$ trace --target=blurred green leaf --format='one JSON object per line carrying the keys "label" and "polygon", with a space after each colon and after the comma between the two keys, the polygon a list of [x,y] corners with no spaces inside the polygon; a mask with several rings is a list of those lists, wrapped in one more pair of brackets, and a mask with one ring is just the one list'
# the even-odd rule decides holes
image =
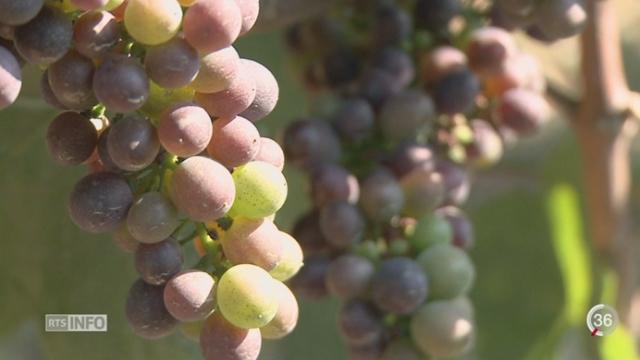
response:
{"label": "blurred green leaf", "polygon": [[625,326],[619,325],[615,331],[610,335],[601,338],[601,342],[599,350],[602,360],[635,360],[640,359],[635,350],[635,343],[633,337]]}

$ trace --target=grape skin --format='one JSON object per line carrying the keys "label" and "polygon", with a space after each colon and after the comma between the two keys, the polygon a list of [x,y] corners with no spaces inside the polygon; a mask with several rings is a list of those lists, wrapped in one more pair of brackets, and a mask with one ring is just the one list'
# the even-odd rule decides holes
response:
{"label": "grape skin", "polygon": [[470,70],[460,70],[451,73],[442,78],[435,87],[433,96],[437,108],[440,113],[451,115],[459,113],[467,113],[474,107],[476,98],[480,91],[480,84],[476,76]]}
{"label": "grape skin", "polygon": [[355,206],[346,202],[334,202],[322,207],[320,214],[320,226],[325,239],[336,248],[341,249],[346,249],[362,240],[366,225],[365,221],[358,208]]}
{"label": "grape skin", "polygon": [[40,81],[40,93],[44,101],[49,105],[55,108],[62,110],[67,110],[67,108],[57,99],[50,86],[48,76],[48,70],[45,70],[42,75]]}
{"label": "grape skin", "polygon": [[180,271],[183,263],[183,256],[182,249],[178,243],[173,240],[169,239],[153,244],[140,244],[135,253],[134,260],[136,269],[141,278],[146,282],[153,285],[160,285],[165,283]]}
{"label": "grape skin", "polygon": [[436,214],[444,217],[448,222],[450,226],[452,234],[452,244],[463,250],[467,251],[471,249],[475,242],[473,229],[473,225],[463,211],[458,208],[451,206],[447,206],[437,210]]}
{"label": "grape skin", "polygon": [[371,220],[378,221],[385,221],[399,214],[403,207],[405,201],[402,189],[393,175],[387,171],[382,169],[378,169],[365,178],[361,185],[360,205],[365,213]]}
{"label": "grape skin", "polygon": [[177,212],[171,203],[159,192],[149,192],[140,196],[132,205],[128,212],[127,221],[128,229],[133,237],[142,243],[157,243],[169,237],[176,229],[180,224]]}
{"label": "grape skin", "polygon": [[71,3],[76,7],[82,10],[88,11],[95,10],[96,10],[105,6],[110,1],[108,0],[71,0]]}
{"label": "grape skin", "polygon": [[236,194],[232,211],[236,214],[250,218],[260,218],[267,217],[277,212],[282,206],[286,199],[288,190],[286,179],[278,169],[267,163],[259,161],[254,161],[235,169],[232,175],[236,188]]}
{"label": "grape skin", "polygon": [[108,110],[125,113],[134,111],[142,107],[149,95],[149,81],[144,69],[134,58],[130,58],[120,55],[109,56],[95,71],[93,82],[93,89],[95,94],[98,99]]}
{"label": "grape skin", "polygon": [[188,157],[196,155],[205,150],[211,139],[213,131],[211,120],[205,110],[191,103],[180,103],[166,110],[161,117],[158,132],[159,141],[167,151],[180,157]]}
{"label": "grape skin", "polygon": [[113,240],[116,245],[123,251],[127,253],[133,253],[138,249],[139,243],[130,233],[126,224],[122,223],[113,234]]}
{"label": "grape skin", "polygon": [[325,279],[329,264],[329,260],[327,258],[320,256],[308,256],[305,260],[305,264],[296,275],[291,279],[290,284],[291,288],[297,295],[310,300],[317,300],[327,296],[327,289],[325,283]]}
{"label": "grape skin", "polygon": [[56,117],[49,126],[46,137],[49,152],[55,161],[63,165],[78,165],[88,160],[94,152],[97,146],[98,136],[96,129],[92,123],[86,118],[78,113],[72,112],[64,112]]}
{"label": "grape skin", "polygon": [[200,93],[196,93],[195,97],[195,101],[207,111],[212,117],[227,118],[232,118],[249,108],[255,98],[256,92],[256,82],[249,72],[241,68],[231,82],[228,88],[219,92],[208,94]]}
{"label": "grape skin", "polygon": [[481,168],[483,167],[487,167],[496,163],[502,158],[504,148],[502,140],[500,136],[487,122],[477,119],[473,119],[470,124],[474,135],[474,141],[466,147],[466,151],[469,162],[474,166]]}
{"label": "grape skin", "polygon": [[247,119],[238,116],[234,118],[221,118],[213,122],[213,134],[207,149],[212,158],[229,168],[234,168],[245,164],[253,160],[260,149],[260,135],[257,128]]}
{"label": "grape skin", "polygon": [[78,182],[71,193],[69,203],[69,211],[72,219],[75,224],[86,232],[95,233],[101,233],[115,230],[121,222],[125,219],[129,207],[133,200],[133,195],[125,179],[118,175],[106,172],[100,172],[87,175]]}
{"label": "grape skin", "polygon": [[79,18],[74,25],[74,33],[73,38],[76,50],[84,56],[94,59],[102,58],[117,45],[120,37],[118,23],[115,18],[111,13],[104,11],[87,12]]}
{"label": "grape skin", "polygon": [[343,305],[338,315],[338,324],[341,336],[351,345],[363,345],[370,344],[377,341],[383,336],[384,326],[380,317],[376,310],[369,304],[360,300],[352,300]]}
{"label": "grape skin", "polygon": [[549,118],[551,110],[548,103],[542,95],[526,89],[515,88],[504,93],[500,99],[500,103],[497,109],[497,115],[500,125],[504,126],[513,131],[520,136],[529,136],[535,134],[539,127],[545,123]]}
{"label": "grape skin", "polygon": [[175,329],[177,322],[168,312],[165,307],[163,299],[163,287],[151,285],[146,283],[139,278],[131,287],[127,297],[125,310],[127,321],[137,335],[147,339],[158,339],[170,335]]}
{"label": "grape skin", "polygon": [[285,156],[283,151],[279,144],[273,140],[269,138],[265,137],[261,137],[259,143],[260,141],[260,148],[254,159],[256,161],[261,161],[266,162],[276,167],[281,171],[284,169],[285,161]]}
{"label": "grape skin", "polygon": [[290,334],[295,328],[297,324],[299,312],[298,304],[296,298],[286,285],[276,280],[275,285],[278,297],[278,310],[274,318],[268,324],[261,328],[260,327],[261,336],[266,339],[280,339]]}
{"label": "grape skin", "polygon": [[422,58],[421,65],[421,77],[429,87],[432,87],[439,83],[443,78],[452,73],[466,69],[468,61],[466,56],[463,52],[456,48],[451,46],[439,46]]}
{"label": "grape skin", "polygon": [[205,272],[194,270],[187,270],[176,275],[165,284],[163,296],[165,305],[170,314],[179,321],[188,322],[199,321],[204,319],[214,310],[215,304],[214,296],[215,288],[215,281],[212,276]]}
{"label": "grape skin", "polygon": [[413,217],[420,217],[431,212],[443,203],[445,195],[445,186],[441,174],[431,171],[427,169],[418,167],[402,178],[400,184],[404,192],[405,204],[403,212]]}
{"label": "grape skin", "polygon": [[276,267],[269,272],[271,276],[280,281],[287,281],[298,273],[301,267],[303,266],[304,256],[301,246],[292,236],[285,232],[281,231],[278,233],[282,243],[282,256]]}
{"label": "grape skin", "polygon": [[[241,63],[243,70],[251,74],[256,84],[256,93],[252,102],[247,109],[243,111],[240,115],[254,122],[261,120],[272,112],[275,108],[279,98],[279,88],[277,80],[269,70],[261,64],[253,60],[241,59]],[[245,1],[254,1],[258,3],[256,0],[242,0]]]}
{"label": "grape skin", "polygon": [[280,240],[279,231],[272,221],[265,219],[259,219],[255,220],[238,217],[234,219],[232,226],[221,236],[223,250],[226,257],[234,264],[252,264],[258,266],[267,271],[273,270],[283,258],[283,244]]}
{"label": "grape skin", "polygon": [[425,358],[410,340],[399,339],[392,342],[387,346],[379,360],[424,360]]}
{"label": "grape skin", "polygon": [[383,261],[378,269],[371,282],[372,290],[372,298],[375,304],[383,311],[399,315],[409,314],[416,310],[427,299],[427,278],[419,264],[409,258],[403,257],[397,257],[388,259]]}
{"label": "grape skin", "polygon": [[182,38],[176,37],[170,41],[147,50],[144,60],[145,67],[150,78],[156,83],[162,87],[167,88],[179,88],[190,84],[197,76],[200,66],[200,61],[198,53]]}
{"label": "grape skin", "polygon": [[242,25],[242,17],[240,9],[234,0],[202,0],[189,7],[185,15],[183,27],[184,34],[187,41],[202,54],[210,53],[229,46],[236,40],[240,33]]}
{"label": "grape skin", "polygon": [[408,86],[414,81],[416,74],[416,68],[410,55],[403,51],[394,47],[387,47],[382,50],[372,59],[372,63],[376,68],[384,70],[395,78],[399,87],[404,88]]}
{"label": "grape skin", "polygon": [[435,121],[436,117],[436,110],[432,99],[423,92],[414,90],[408,90],[392,97],[383,105],[378,120],[381,128],[385,136],[392,141],[399,141],[411,138],[429,123]]}
{"label": "grape skin", "polygon": [[44,4],[44,0],[0,0],[0,23],[12,26],[21,25],[30,21],[38,15]]}
{"label": "grape skin", "polygon": [[517,47],[511,34],[504,30],[496,27],[489,26],[475,30],[470,36],[470,41],[467,47],[466,51],[471,69],[482,76],[488,76],[500,73],[507,59],[515,55],[517,51]]}
{"label": "grape skin", "polygon": [[333,116],[332,121],[337,132],[344,141],[355,143],[360,142],[370,136],[374,129],[375,114],[370,104],[362,98],[356,98],[345,101]]}
{"label": "grape skin", "polygon": [[352,204],[357,203],[360,196],[360,189],[358,181],[355,176],[339,165],[327,164],[317,167],[313,172],[311,178],[311,194],[315,205],[321,207],[336,201],[344,201]]}
{"label": "grape skin", "polygon": [[319,221],[319,214],[317,210],[314,210],[300,217],[294,225],[292,232],[293,237],[298,240],[304,252],[305,256],[321,255],[329,252],[330,248],[328,243],[322,234]]}
{"label": "grape skin", "polygon": [[143,169],[150,165],[155,159],[160,149],[160,145],[156,131],[149,121],[137,115],[130,115],[119,121],[111,127],[107,141],[108,151],[111,158],[116,165],[123,170],[132,171],[138,171]]}
{"label": "grape skin", "polygon": [[437,244],[443,243],[447,244],[452,242],[452,232],[450,227],[446,220],[441,215],[436,213],[437,214],[427,214],[419,218],[416,224],[412,234],[409,235],[409,240],[411,244],[418,252]]}
{"label": "grape skin", "polygon": [[108,135],[111,129],[110,127],[103,131],[100,135],[98,139],[97,149],[98,157],[101,163],[106,170],[112,172],[117,173],[122,171],[113,161],[109,153],[108,148]]}
{"label": "grape skin", "polygon": [[18,96],[22,87],[22,76],[20,64],[14,55],[7,49],[1,46],[0,47],[0,110],[14,103]]}
{"label": "grape skin", "polygon": [[198,74],[190,85],[199,93],[213,93],[225,90],[230,86],[233,80],[237,75],[240,70],[240,59],[238,53],[231,45],[222,49],[204,55],[200,60],[200,69]]}
{"label": "grape skin", "polygon": [[182,10],[179,4],[176,0],[129,0],[124,15],[124,24],[129,35],[139,42],[148,45],[158,45],[166,42],[175,36],[179,29],[182,19]]}
{"label": "grape skin", "polygon": [[393,150],[384,163],[398,178],[402,178],[417,168],[422,168],[428,170],[433,170],[435,167],[435,153],[430,147],[416,143],[411,141],[412,142],[405,142],[399,145]]}
{"label": "grape skin", "polygon": [[54,8],[47,7],[43,7],[37,16],[26,24],[16,27],[14,35],[14,44],[20,55],[30,63],[38,65],[48,65],[58,60],[63,57],[71,46],[73,33],[72,24],[69,18],[62,12]]}
{"label": "grape skin", "polygon": [[341,145],[339,140],[335,133],[327,123],[321,120],[311,118],[296,121],[289,126],[285,132],[283,144],[285,154],[290,163],[302,168],[309,168],[314,165],[324,163],[334,163],[339,160],[341,153]]}
{"label": "grape skin", "polygon": [[250,329],[248,330],[236,327],[225,319],[219,312],[215,312],[205,323],[200,336],[200,345],[203,356],[205,360],[257,360],[261,349],[262,340],[259,329]]}
{"label": "grape skin", "polygon": [[70,109],[79,110],[89,109],[97,103],[92,87],[94,72],[94,65],[91,60],[72,50],[59,60],[52,64],[48,69],[48,79],[52,90],[58,100],[66,107]]}
{"label": "grape skin", "polygon": [[331,294],[338,297],[343,300],[348,300],[357,297],[365,295],[369,289],[370,283],[375,271],[373,264],[365,258],[356,255],[346,254],[332,261],[327,271],[326,280],[326,284],[327,288]]}
{"label": "grape skin", "polygon": [[430,299],[451,299],[466,294],[472,287],[475,276],[475,270],[472,262],[464,251],[450,244],[438,244],[424,250],[417,258],[418,263],[422,266],[425,272],[429,276],[430,282]]}

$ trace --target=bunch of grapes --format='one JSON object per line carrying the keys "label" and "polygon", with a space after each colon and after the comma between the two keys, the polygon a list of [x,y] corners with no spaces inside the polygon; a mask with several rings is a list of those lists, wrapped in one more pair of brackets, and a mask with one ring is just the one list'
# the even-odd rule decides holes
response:
{"label": "bunch of grapes", "polygon": [[[467,252],[474,243],[472,224],[461,208],[469,195],[472,171],[498,163],[506,146],[519,138],[531,136],[549,119],[551,111],[545,96],[545,79],[535,59],[520,50],[510,32],[491,20],[492,5],[484,1],[430,0],[400,1],[351,1],[331,14],[292,26],[287,33],[287,41],[301,73],[300,78],[315,101],[316,115],[294,121],[284,134],[283,145],[288,161],[308,174],[313,209],[299,219],[293,230],[307,257],[304,266],[291,283],[293,291],[312,300],[329,294],[343,300],[337,323],[352,359],[406,360],[456,357],[466,353],[474,346],[474,311],[467,297],[475,278],[475,268]],[[572,18],[557,10],[553,21],[570,23]],[[566,0],[547,0],[539,2],[561,6]],[[568,33],[556,32],[549,38],[562,38]],[[577,23],[572,34],[582,26]]]}
{"label": "bunch of grapes", "polygon": [[[263,338],[278,339],[293,331],[298,317],[297,301],[284,282],[295,274],[302,265],[302,251],[295,239],[277,228],[272,219],[287,197],[287,184],[282,172],[285,154],[276,142],[259,134],[255,124],[273,111],[279,96],[278,83],[269,70],[255,61],[241,58],[231,44],[254,26],[259,10],[259,0],[69,0],[59,1],[29,0],[0,0],[0,109],[15,101],[21,86],[21,67],[24,62],[46,69],[41,82],[42,96],[49,104],[63,111],[50,124],[45,138],[52,158],[62,165],[88,165],[90,172],[76,184],[70,196],[69,209],[72,221],[88,233],[113,232],[115,241],[123,249],[134,254],[135,266],[140,278],[132,284],[126,303],[126,316],[136,335],[155,340],[173,332],[180,324],[187,335],[198,339],[205,359],[257,359]],[[196,245],[189,249],[199,261],[185,265],[183,246],[191,242]]]}

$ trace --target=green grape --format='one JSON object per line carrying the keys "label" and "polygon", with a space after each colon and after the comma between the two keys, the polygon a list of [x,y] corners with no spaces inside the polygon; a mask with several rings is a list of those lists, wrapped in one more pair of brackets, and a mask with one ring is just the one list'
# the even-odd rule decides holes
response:
{"label": "green grape", "polygon": [[181,24],[182,18],[182,10],[179,3],[175,0],[130,0],[125,11],[124,24],[129,34],[137,41],[146,45],[159,45],[173,38],[177,33]]}
{"label": "green grape", "polygon": [[282,281],[287,281],[299,271],[303,264],[303,253],[301,248],[297,241],[291,235],[281,231],[280,236],[282,244],[282,253],[281,258],[277,265],[269,273],[276,279]]}
{"label": "green grape", "polygon": [[163,112],[175,104],[189,102],[193,100],[194,92],[191,87],[187,86],[175,89],[164,89],[152,81],[149,81],[149,96],[147,100],[140,110],[144,114],[150,118],[155,125],[158,125],[160,119]]}
{"label": "green grape", "polygon": [[217,295],[218,307],[225,319],[237,327],[248,329],[260,328],[268,324],[277,314],[279,300],[276,289],[275,280],[263,269],[254,265],[242,264],[233,267],[223,274],[218,284]]}
{"label": "green grape", "polygon": [[262,337],[266,339],[280,339],[291,333],[295,328],[297,324],[299,312],[299,309],[297,301],[294,295],[286,285],[278,281],[275,281],[279,300],[278,310],[274,319],[265,326],[260,329]]}
{"label": "green grape", "polygon": [[279,210],[285,202],[287,195],[287,184],[286,180],[280,171],[272,165],[265,162],[255,161],[246,164],[235,169],[233,173],[233,177],[236,188],[236,196],[232,210],[233,213],[249,218],[262,218],[270,216]]}
{"label": "green grape", "polygon": [[435,244],[443,243],[448,244],[452,242],[452,237],[453,235],[449,223],[442,216],[435,214],[431,214],[423,216],[419,219],[412,233],[408,237],[410,243],[417,251],[421,251]]}
{"label": "green grape", "polygon": [[104,7],[105,10],[110,11],[114,10],[115,9],[121,5],[125,1],[123,0],[109,0],[105,6]]}
{"label": "green grape", "polygon": [[430,291],[429,297],[433,299],[451,299],[465,294],[471,289],[475,276],[475,270],[472,262],[467,254],[462,250],[450,244],[437,244],[422,252],[418,257],[417,261],[423,268],[429,279]]}

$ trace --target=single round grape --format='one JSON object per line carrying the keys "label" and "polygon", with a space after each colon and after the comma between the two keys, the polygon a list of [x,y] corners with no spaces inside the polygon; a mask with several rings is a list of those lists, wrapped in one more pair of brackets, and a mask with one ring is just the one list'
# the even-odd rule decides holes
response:
{"label": "single round grape", "polygon": [[440,46],[423,56],[421,63],[421,76],[425,83],[430,87],[434,86],[447,76],[452,73],[464,70],[467,66],[467,56],[460,50],[451,46]]}
{"label": "single round grape", "polygon": [[347,300],[365,295],[368,291],[370,286],[371,280],[375,272],[375,267],[368,259],[355,255],[349,254],[345,254],[332,261],[329,266],[326,276],[326,284],[327,288],[331,294],[343,300]]}
{"label": "single round grape", "polygon": [[360,190],[358,182],[355,176],[339,165],[327,164],[317,167],[313,172],[311,178],[311,193],[315,205],[321,207],[336,201],[344,201],[352,204],[358,201],[360,194]]}
{"label": "single round grape", "polygon": [[418,219],[412,234],[410,235],[408,239],[413,247],[419,252],[434,245],[443,243],[448,244],[452,242],[452,231],[447,221],[441,215],[435,214],[426,214]]}
{"label": "single round grape", "polygon": [[250,106],[254,99],[256,94],[256,82],[249,72],[240,69],[229,85],[227,89],[214,93],[208,94],[200,93],[196,93],[195,97],[195,101],[207,111],[212,116],[226,118],[232,118],[245,111]]}
{"label": "single round grape", "polygon": [[335,128],[340,137],[347,142],[358,143],[369,137],[373,133],[375,122],[375,114],[370,104],[362,98],[354,98],[344,102],[333,116],[332,121]]}
{"label": "single round grape", "polygon": [[200,66],[200,60],[197,51],[190,46],[185,40],[179,37],[176,37],[168,42],[151,48],[147,50],[144,60],[145,67],[150,78],[156,83],[162,87],[167,88],[179,88],[190,84],[197,76]]}
{"label": "single round grape", "polygon": [[341,148],[340,141],[331,127],[324,121],[317,119],[304,119],[293,122],[285,131],[283,145],[285,154],[291,163],[302,168],[307,168],[322,163],[334,163],[338,161],[341,155]]}
{"label": "single round grape", "polygon": [[245,33],[249,32],[256,22],[257,18],[258,18],[260,6],[259,5],[259,0],[235,0],[235,1],[239,8],[241,14],[242,20],[240,35],[247,34]]}
{"label": "single round grape", "polygon": [[412,317],[410,326],[411,336],[415,345],[422,351],[435,357],[442,357],[446,358],[460,356],[467,352],[473,344],[474,332],[474,327],[473,320],[467,305],[455,300],[444,301],[440,300],[427,303],[416,313]]}
{"label": "single round grape", "polygon": [[372,65],[377,68],[385,71],[394,77],[399,87],[404,88],[408,86],[414,81],[416,74],[416,69],[411,55],[404,51],[394,47],[387,47],[376,54],[372,61]]}
{"label": "single round grape", "polygon": [[218,308],[225,318],[236,326],[247,329],[259,328],[268,324],[276,315],[278,308],[278,296],[276,288],[276,281],[263,269],[254,265],[242,264],[231,268],[222,275],[218,284],[217,293]]}
{"label": "single round grape", "polygon": [[138,171],[144,169],[154,161],[158,154],[160,146],[155,128],[151,124],[148,120],[137,115],[131,115],[122,119],[111,126],[107,142],[109,154],[114,163],[120,168],[129,171]]}
{"label": "single round grape", "polygon": [[118,175],[106,172],[100,172],[87,175],[76,184],[70,196],[69,207],[71,218],[76,225],[87,232],[94,233],[101,233],[115,230],[118,226],[126,217],[127,211],[133,200],[133,195],[125,179]]}
{"label": "single round grape", "polygon": [[137,249],[140,243],[132,236],[128,229],[127,225],[123,223],[117,228],[113,234],[113,240],[118,247],[122,250],[127,253],[134,253]]}
{"label": "single round grape", "polygon": [[233,264],[252,264],[258,266],[267,271],[273,270],[283,258],[283,242],[280,240],[279,231],[272,221],[265,219],[258,219],[254,220],[240,217],[236,217],[229,229],[223,233],[221,237],[223,250],[228,260]]}
{"label": "single round grape", "polygon": [[46,69],[41,76],[40,85],[40,92],[43,99],[47,104],[55,108],[62,110],[68,110],[57,98],[53,92],[49,83],[48,75],[48,71]]}
{"label": "single round grape", "polygon": [[199,93],[215,93],[229,88],[233,80],[238,74],[240,70],[240,59],[238,53],[232,46],[229,46],[205,55],[200,59],[200,69],[198,74],[190,85]]}
{"label": "single round grape", "polygon": [[360,211],[355,205],[344,202],[333,202],[322,207],[320,214],[320,226],[325,239],[333,246],[340,249],[346,249],[362,240],[364,233],[366,224],[363,216]]}
{"label": "single round grape", "polygon": [[203,356],[205,360],[257,360],[260,353],[262,340],[259,329],[243,329],[235,326],[225,319],[219,312],[215,312],[205,323],[200,336],[200,345]]}
{"label": "single round grape", "polygon": [[173,240],[169,239],[153,244],[140,244],[135,253],[135,268],[142,279],[149,284],[160,285],[165,283],[180,271],[183,263],[183,254],[182,249],[178,243]]}
{"label": "single round grape", "polygon": [[387,171],[382,169],[378,169],[366,177],[361,184],[361,188],[360,205],[365,213],[371,220],[378,221],[386,221],[399,214],[404,206],[405,201],[403,191],[395,177]]}
{"label": "single round grape", "polygon": [[324,56],[321,63],[317,64],[317,76],[322,85],[326,85],[333,88],[344,86],[351,83],[357,79],[360,72],[361,65],[361,60],[353,49],[343,46],[339,46],[329,50],[329,53]]}
{"label": "single round grape", "polygon": [[545,36],[552,40],[556,40],[571,37],[581,32],[587,24],[588,16],[583,0],[556,0],[554,1],[546,1],[542,2],[536,7],[535,14],[536,18],[544,25],[539,28]]}
{"label": "single round grape", "polygon": [[380,315],[373,306],[366,302],[361,300],[351,300],[342,306],[338,315],[338,325],[341,335],[349,344],[356,345],[363,345],[372,343],[379,340],[383,336],[384,326]]}
{"label": "single round grape", "polygon": [[437,244],[426,249],[418,256],[417,261],[422,267],[429,278],[430,282],[430,299],[452,299],[465,294],[471,289],[475,276],[475,270],[472,261],[464,251],[450,244]]}
{"label": "single round grape", "polygon": [[385,349],[382,355],[379,360],[424,360],[425,356],[421,353],[409,339],[397,339],[389,344]]}
{"label": "single round grape", "polygon": [[229,168],[235,168],[251,161],[255,158],[260,148],[260,135],[258,130],[252,122],[244,118],[238,116],[234,118],[222,118],[218,119],[213,122],[213,134],[207,148],[208,154],[214,159]]}
{"label": "single round grape", "polygon": [[0,110],[14,103],[18,96],[22,87],[22,73],[20,65],[15,56],[8,50],[0,45]]}
{"label": "single round grape", "polygon": [[219,218],[229,211],[236,195],[236,190],[232,176],[226,168],[213,160],[199,156],[194,156],[182,162],[175,171],[171,185],[172,198],[178,209],[185,213],[192,219],[198,221],[211,221]]}
{"label": "single round grape", "polygon": [[439,161],[436,166],[436,170],[442,177],[445,188],[445,198],[444,203],[447,204],[459,205],[464,203],[468,198],[471,186],[469,172],[464,168],[450,161]]}
{"label": "single round grape", "polygon": [[374,25],[371,31],[372,40],[376,45],[381,47],[391,45],[399,45],[411,35],[413,28],[413,22],[411,16],[399,6],[385,5],[379,7],[375,15]]}
{"label": "single round grape", "polygon": [[359,94],[370,102],[373,107],[377,110],[392,96],[403,90],[404,83],[402,79],[394,77],[394,75],[387,71],[382,69],[373,69],[364,73],[360,81],[359,87],[360,89]]}
{"label": "single round grape", "polygon": [[135,200],[128,212],[127,223],[131,235],[139,241],[143,243],[156,243],[167,239],[177,228],[180,224],[177,212],[168,199],[158,192],[147,192]]}
{"label": "single round grape", "polygon": [[426,94],[420,91],[414,90],[408,90],[392,97],[383,105],[378,120],[383,133],[385,137],[392,141],[398,141],[413,137],[428,124],[434,121],[437,115],[433,100]]}
{"label": "single round grape", "polygon": [[91,59],[87,58],[75,51],[69,51],[64,57],[52,64],[48,69],[48,79],[52,90],[58,100],[67,108],[77,110],[83,110],[90,109],[98,102],[92,90],[94,72],[95,68]]}
{"label": "single round grape", "polygon": [[94,152],[97,146],[98,136],[96,129],[89,119],[78,113],[72,112],[64,112],[56,117],[49,126],[46,137],[49,152],[55,161],[63,165],[78,165],[88,160]]}
{"label": "single round grape", "polygon": [[265,162],[258,161],[254,161],[246,164],[235,169],[232,175],[236,189],[236,194],[233,206],[233,211],[237,214],[250,218],[260,218],[267,217],[277,212],[282,206],[286,199],[288,190],[286,180],[280,171],[272,165]]}
{"label": "single round grape", "polygon": [[418,0],[414,9],[414,22],[419,29],[426,29],[438,33],[446,30],[448,27],[449,22],[457,15],[461,14],[463,9],[462,2],[458,0]]}
{"label": "single round grape", "polygon": [[196,321],[192,322],[184,322],[179,325],[181,333],[188,339],[194,342],[199,343],[201,334],[203,330],[204,326],[206,322],[206,318],[205,320]]}
{"label": "single round grape", "polygon": [[101,103],[105,105],[107,109],[117,112],[131,112],[140,108],[145,102],[149,95],[149,81],[143,67],[133,58],[129,58],[124,56],[111,56],[100,65],[95,72],[93,80],[93,89],[96,96]]}
{"label": "single round grape", "polygon": [[266,325],[260,329],[262,337],[266,339],[280,339],[291,333],[296,327],[298,320],[299,310],[297,300],[289,288],[284,284],[279,281],[275,281],[275,285],[279,301],[278,302],[278,310],[274,318]]}
{"label": "single round grape", "polygon": [[294,238],[298,240],[304,252],[305,256],[324,254],[329,252],[330,248],[328,243],[322,234],[319,221],[319,212],[314,210],[300,217],[296,222],[293,228],[292,234]]}
{"label": "single round grape", "polygon": [[129,35],[137,41],[146,45],[158,45],[166,42],[176,35],[180,27],[182,19],[182,10],[179,4],[176,0],[129,0],[125,11],[124,22],[125,27]]}
{"label": "single round grape", "polygon": [[215,292],[215,281],[213,277],[205,272],[197,270],[189,270],[178,273],[166,283],[164,290],[164,302],[167,309],[171,315],[179,321],[188,322],[203,320],[214,310],[215,304],[214,294]]}
{"label": "single round grape", "polygon": [[483,76],[500,73],[502,68],[509,57],[513,56],[517,51],[517,47],[515,41],[510,33],[500,28],[487,26],[476,30],[470,35],[470,40],[466,50],[470,68],[475,72]]}
{"label": "single round grape", "polygon": [[327,289],[325,283],[325,279],[329,264],[329,260],[322,256],[310,256],[305,259],[305,264],[295,276],[290,280],[290,287],[295,294],[306,299],[317,300],[327,296]]}
{"label": "single round grape", "polygon": [[261,161],[266,162],[276,167],[281,171],[284,169],[285,162],[285,158],[284,153],[282,149],[278,143],[271,139],[266,137],[261,137],[259,141],[260,145],[260,148],[254,159],[256,161]]}
{"label": "single round grape", "polygon": [[97,147],[98,157],[105,169],[111,172],[121,172],[122,170],[118,168],[118,167],[113,161],[109,153],[108,148],[108,135],[111,129],[110,127],[106,129],[99,135]]}
{"label": "single round grape", "polygon": [[440,173],[431,171],[423,168],[416,168],[401,179],[400,184],[403,190],[405,200],[404,213],[413,217],[420,217],[431,212],[443,203],[445,195],[445,187],[443,179]]}
{"label": "single round grape", "polygon": [[187,86],[176,89],[167,89],[163,88],[151,81],[149,81],[149,95],[147,100],[141,108],[140,112],[149,117],[156,125],[159,123],[162,116],[169,109],[185,103],[193,103],[194,91],[190,86]]}
{"label": "single round grape", "polygon": [[61,11],[54,8],[47,7],[43,7],[36,17],[25,24],[17,27],[14,34],[14,43],[20,55],[30,63],[38,65],[48,65],[58,60],[63,57],[71,46],[73,32],[71,20]]}
{"label": "single round grape", "polygon": [[433,170],[435,167],[435,156],[434,152],[430,147],[412,142],[406,142],[401,144],[394,149],[384,163],[398,178],[402,178],[417,168],[423,168],[427,170]]}
{"label": "single round grape", "polygon": [[79,9],[86,11],[96,10],[105,7],[109,1],[110,0],[70,0],[73,5]]}
{"label": "single round grape", "polygon": [[299,243],[290,235],[280,230],[279,235],[282,245],[282,255],[277,265],[269,272],[271,276],[280,281],[287,281],[298,273],[303,264],[304,257],[302,249]]}
{"label": "single round grape", "polygon": [[240,33],[242,25],[242,15],[240,9],[234,0],[203,0],[197,2],[188,8],[185,15],[183,29],[186,40],[201,53],[206,54],[229,46],[236,40]]}
{"label": "single round grape", "polygon": [[[253,60],[241,59],[243,71],[247,71],[255,81],[256,87],[256,94],[250,106],[240,114],[242,116],[254,122],[261,120],[272,112],[275,108],[279,98],[279,88],[277,80],[271,72],[263,65]],[[244,1],[251,1],[257,4],[258,0],[241,0]]]}
{"label": "single round grape", "polygon": [[500,136],[486,121],[475,119],[471,121],[470,125],[474,135],[473,142],[466,147],[466,154],[469,161],[473,166],[482,168],[490,166],[496,163],[502,158],[504,145]]}
{"label": "single round grape", "polygon": [[499,97],[507,91],[514,88],[524,88],[539,93],[543,93],[546,89],[546,81],[542,70],[536,58],[529,54],[519,53],[514,56],[508,58],[501,70],[501,72],[485,79],[484,92],[489,96],[495,96]]}
{"label": "single round grape", "polygon": [[464,212],[458,208],[451,206],[447,206],[437,210],[436,214],[444,217],[449,223],[452,233],[452,244],[461,249],[467,251],[471,249],[475,242],[473,227],[473,225]]}
{"label": "single round grape", "polygon": [[427,290],[431,291],[431,280],[428,287],[427,278],[420,265],[410,258],[402,257],[395,257],[383,261],[377,270],[371,282],[372,294],[372,298],[377,307],[386,312],[402,315],[409,314],[415,311],[427,299]]}
{"label": "single round grape", "polygon": [[44,0],[0,0],[0,23],[13,26],[25,24],[35,18],[44,6]]}
{"label": "single round grape", "polygon": [[127,321],[137,335],[147,339],[158,339],[170,335],[175,329],[177,322],[169,313],[166,309],[163,299],[163,287],[149,284],[138,278],[133,284],[130,289],[127,297],[125,310]]}
{"label": "single round grape", "polygon": [[517,135],[526,136],[534,134],[539,128],[543,124],[548,121],[551,110],[549,104],[543,96],[535,92],[524,89],[515,88],[504,93],[500,99],[499,105],[497,109],[497,115],[500,125],[504,126],[510,130],[514,131]]}
{"label": "single round grape", "polygon": [[459,113],[465,113],[471,110],[475,104],[476,98],[480,91],[480,84],[476,76],[471,72],[467,70],[462,70],[453,72],[441,79],[435,87],[433,97],[437,108],[440,113],[451,115]]}
{"label": "single round grape", "polygon": [[199,154],[205,150],[211,139],[213,130],[210,117],[205,110],[191,103],[182,103],[168,109],[162,115],[158,129],[158,137],[161,144],[167,151],[180,157],[189,157]]}

